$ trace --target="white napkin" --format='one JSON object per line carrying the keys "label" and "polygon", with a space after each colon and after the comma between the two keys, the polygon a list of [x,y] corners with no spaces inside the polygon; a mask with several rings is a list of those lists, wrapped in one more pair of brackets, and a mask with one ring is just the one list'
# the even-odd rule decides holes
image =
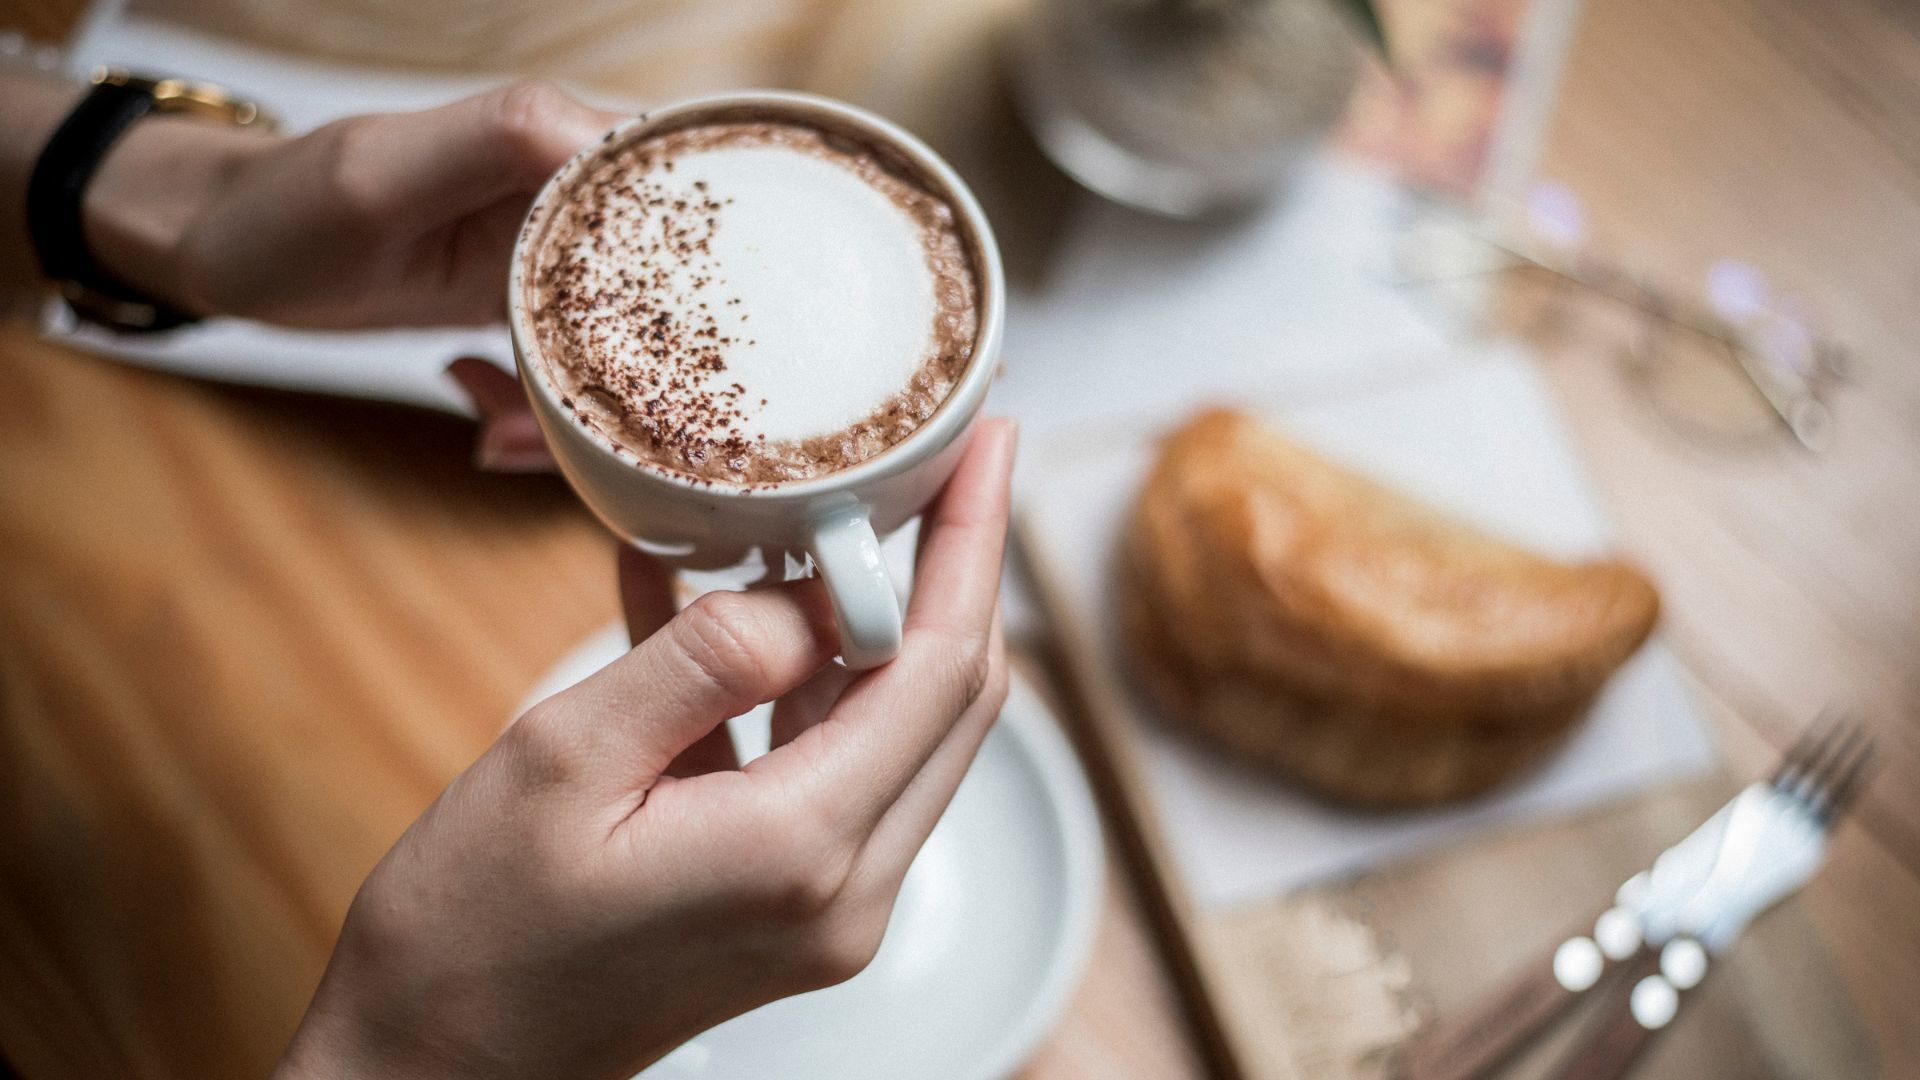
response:
{"label": "white napkin", "polygon": [[1381,170],[1328,151],[1306,161],[1287,196],[1251,217],[1218,223],[1165,222],[1112,204],[1086,202],[1063,230],[1044,282],[1010,282],[1005,376],[995,399],[1036,434],[1072,429],[1103,417],[1130,416],[1205,397],[1231,399],[1252,385],[1288,393],[1362,384],[1387,376],[1429,370],[1469,328],[1425,291],[1398,285],[1393,251],[1416,203]]}
{"label": "white napkin", "polygon": [[[1659,782],[1702,771],[1715,755],[1679,663],[1656,636],[1609,684],[1588,720],[1547,766],[1489,797],[1458,808],[1385,814],[1341,810],[1308,798],[1273,776],[1234,763],[1165,732],[1137,700],[1128,719],[1140,737],[1149,785],[1166,836],[1196,900],[1209,908],[1230,905],[1359,871],[1525,819],[1562,814]],[[1525,357],[1507,350],[1490,355],[1454,354],[1452,363],[1387,388],[1304,406],[1247,404],[1322,451],[1499,533],[1546,552],[1572,557],[1605,551],[1608,533],[1596,495],[1572,451],[1556,409]],[[1111,628],[1109,556],[1119,523],[1151,460],[1150,422],[1127,439],[1062,440],[1034,453],[1021,507],[1041,561],[1081,625]],[[1114,642],[1108,641],[1106,677],[1125,682]]]}

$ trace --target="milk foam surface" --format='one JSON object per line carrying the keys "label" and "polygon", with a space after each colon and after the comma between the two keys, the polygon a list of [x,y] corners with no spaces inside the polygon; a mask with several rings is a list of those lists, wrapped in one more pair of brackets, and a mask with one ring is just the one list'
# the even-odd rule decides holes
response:
{"label": "milk foam surface", "polygon": [[685,128],[614,153],[584,173],[539,247],[532,299],[543,350],[575,416],[657,464],[705,478],[755,483],[803,478],[861,461],[913,431],[939,405],[970,358],[977,318],[972,270],[947,204],[860,151],[798,125],[755,123]]}

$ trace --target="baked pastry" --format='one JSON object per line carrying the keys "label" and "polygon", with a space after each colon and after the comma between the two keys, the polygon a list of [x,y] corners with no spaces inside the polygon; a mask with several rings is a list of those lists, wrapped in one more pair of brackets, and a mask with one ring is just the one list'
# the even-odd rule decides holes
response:
{"label": "baked pastry", "polygon": [[1316,791],[1342,801],[1383,807],[1429,804],[1482,792],[1540,759],[1564,739],[1612,673],[1645,641],[1658,615],[1658,595],[1643,574],[1617,560],[1564,564],[1512,545],[1327,460],[1229,409],[1203,412],[1167,438],[1129,519],[1120,552],[1121,627],[1137,673],[1172,722],[1248,761],[1280,769]]}

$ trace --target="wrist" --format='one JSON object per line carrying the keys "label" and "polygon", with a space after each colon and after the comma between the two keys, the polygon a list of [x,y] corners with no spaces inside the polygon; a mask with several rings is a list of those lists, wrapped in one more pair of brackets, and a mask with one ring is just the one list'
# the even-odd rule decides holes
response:
{"label": "wrist", "polygon": [[383,1045],[385,1040],[367,1024],[328,1008],[323,1002],[325,987],[317,998],[270,1075],[268,1080],[434,1080],[439,1074],[394,1048]]}
{"label": "wrist", "polygon": [[0,69],[0,287],[10,299],[18,299],[22,311],[34,311],[43,297],[45,283],[27,232],[27,187],[36,158],[61,121],[85,92],[83,86],[45,74]]}
{"label": "wrist", "polygon": [[237,173],[256,154],[279,143],[279,138],[187,116],[150,116],[130,128],[105,156],[87,189],[82,214],[85,241],[96,263],[112,278],[175,309],[198,315],[213,314],[195,293],[193,268],[186,263],[186,238],[195,222],[215,209]]}
{"label": "wrist", "polygon": [[380,956],[369,960],[365,935],[356,932],[354,916],[351,912],[308,1009],[268,1080],[483,1080],[473,1069],[455,1067],[445,1040],[451,1028],[445,1018],[418,1007],[423,1001],[412,989],[396,996],[380,977]]}

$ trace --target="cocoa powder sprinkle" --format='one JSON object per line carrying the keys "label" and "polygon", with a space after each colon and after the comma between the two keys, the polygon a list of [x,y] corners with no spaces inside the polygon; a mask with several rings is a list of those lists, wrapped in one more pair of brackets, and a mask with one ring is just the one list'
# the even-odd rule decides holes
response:
{"label": "cocoa powder sprinkle", "polygon": [[[621,450],[694,479],[761,487],[833,471],[876,454],[909,434],[935,412],[969,362],[978,319],[974,268],[945,201],[859,145],[798,124],[738,122],[687,127],[595,152],[604,155],[575,182],[547,222],[529,279],[529,308],[546,366],[566,393],[560,400],[578,422],[601,431]],[[928,237],[928,267],[934,275],[938,312],[930,338],[933,354],[900,395],[848,429],[789,444],[744,435],[753,404],[741,383],[726,378],[728,350],[757,347],[757,341],[731,332],[749,320],[738,296],[725,295],[725,279],[712,253],[712,240],[726,225],[725,209],[733,200],[711,191],[706,180],[670,189],[646,174],[671,171],[677,154],[740,143],[776,144],[840,159],[910,213]],[[638,250],[644,270],[607,273],[607,267]]]}

